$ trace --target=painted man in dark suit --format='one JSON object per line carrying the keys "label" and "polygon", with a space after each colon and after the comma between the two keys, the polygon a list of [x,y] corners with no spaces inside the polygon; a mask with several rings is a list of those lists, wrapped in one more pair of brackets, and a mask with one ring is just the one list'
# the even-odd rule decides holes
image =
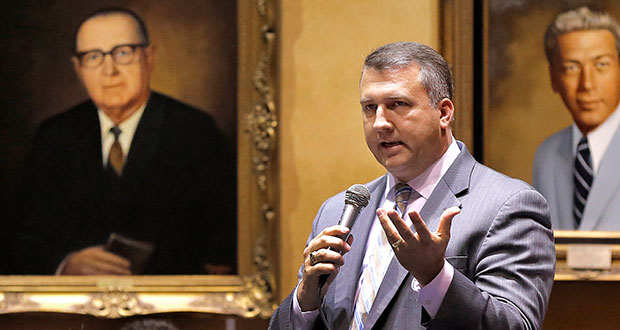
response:
{"label": "painted man in dark suit", "polygon": [[44,122],[36,133],[31,152],[22,171],[17,197],[19,229],[16,234],[15,255],[20,256],[21,272],[29,274],[62,274],[71,275],[136,273],[131,256],[144,249],[137,249],[115,242],[110,246],[105,246],[113,233],[129,240],[129,245],[151,246],[154,250],[137,259],[145,262],[142,272],[149,274],[182,274],[217,273],[233,271],[236,266],[236,176],[232,150],[211,117],[205,113],[151,90],[149,84],[155,61],[155,51],[143,21],[132,11],[112,8],[98,11],[85,18],[79,26],[75,38],[73,65],[91,99]]}
{"label": "painted man in dark suit", "polygon": [[[455,109],[452,100],[452,83],[448,65],[440,55],[428,46],[411,42],[384,45],[366,57],[359,86],[362,119],[367,145],[375,157],[387,170],[386,174],[367,184],[371,197],[351,230],[337,224],[344,205],[343,192],[328,199],[317,213],[307,244],[297,286],[278,308],[271,320],[270,329],[368,329],[537,329],[541,327],[553,281],[555,256],[548,206],[542,195],[525,183],[498,173],[475,161],[464,144],[454,139],[450,128]],[[320,275],[329,275],[325,285],[319,290]],[[342,240],[349,231],[354,239]]]}

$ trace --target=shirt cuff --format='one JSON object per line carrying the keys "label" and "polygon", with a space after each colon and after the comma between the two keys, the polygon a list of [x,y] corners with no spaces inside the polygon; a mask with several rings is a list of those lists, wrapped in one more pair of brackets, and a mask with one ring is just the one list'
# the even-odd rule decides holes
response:
{"label": "shirt cuff", "polygon": [[[453,278],[454,272],[454,267],[444,259],[444,264],[442,269],[431,282],[419,289],[418,302],[419,302],[429,315],[430,317],[434,319],[441,305]],[[412,281],[412,290],[417,291],[415,287],[418,285],[417,281]]]}
{"label": "shirt cuff", "polygon": [[70,258],[71,257],[72,257],[74,253],[69,253],[69,254],[65,256],[57,268],[55,272],[55,275],[62,275],[62,273],[64,269]]}
{"label": "shirt cuff", "polygon": [[317,309],[305,312],[301,311],[297,297],[298,285],[293,292],[293,312],[292,321],[294,330],[310,330],[319,314],[319,310]]}

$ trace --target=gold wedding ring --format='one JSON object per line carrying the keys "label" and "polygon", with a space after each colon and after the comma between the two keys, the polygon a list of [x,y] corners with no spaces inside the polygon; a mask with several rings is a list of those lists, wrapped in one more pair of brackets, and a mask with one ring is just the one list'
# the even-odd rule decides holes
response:
{"label": "gold wedding ring", "polygon": [[405,241],[401,238],[399,238],[399,239],[391,244],[391,246],[395,249],[396,249]]}

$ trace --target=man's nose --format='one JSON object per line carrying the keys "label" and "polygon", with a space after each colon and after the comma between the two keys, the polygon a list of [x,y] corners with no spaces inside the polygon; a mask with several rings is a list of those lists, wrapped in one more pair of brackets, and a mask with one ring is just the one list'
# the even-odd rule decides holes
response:
{"label": "man's nose", "polygon": [[595,86],[595,80],[594,75],[596,74],[594,69],[589,65],[585,65],[582,70],[580,78],[580,83],[579,85],[581,90],[589,90],[594,88]]}
{"label": "man's nose", "polygon": [[386,107],[379,105],[375,113],[375,118],[374,122],[373,127],[376,130],[386,130],[391,129],[392,125],[387,116],[388,114],[385,108]]}
{"label": "man's nose", "polygon": [[104,56],[102,66],[103,64],[103,71],[104,75],[106,75],[110,76],[115,74],[118,72],[117,69],[115,61],[111,54],[105,54]]}

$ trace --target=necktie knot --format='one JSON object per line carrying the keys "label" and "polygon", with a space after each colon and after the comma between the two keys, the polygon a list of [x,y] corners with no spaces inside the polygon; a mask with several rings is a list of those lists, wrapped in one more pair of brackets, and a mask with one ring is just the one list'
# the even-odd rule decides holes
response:
{"label": "necktie knot", "polygon": [[110,128],[110,132],[112,132],[114,136],[115,140],[115,142],[119,140],[118,139],[122,131],[121,130],[118,126],[112,126],[114,127]]}
{"label": "necktie knot", "polygon": [[588,163],[591,163],[589,145],[588,140],[586,136],[583,136],[580,140],[577,147],[577,153],[580,154],[586,158],[587,158]]}
{"label": "necktie knot", "polygon": [[413,190],[408,184],[404,183],[399,183],[394,186],[395,194],[395,207],[401,216],[402,217],[405,212],[410,198]]}

